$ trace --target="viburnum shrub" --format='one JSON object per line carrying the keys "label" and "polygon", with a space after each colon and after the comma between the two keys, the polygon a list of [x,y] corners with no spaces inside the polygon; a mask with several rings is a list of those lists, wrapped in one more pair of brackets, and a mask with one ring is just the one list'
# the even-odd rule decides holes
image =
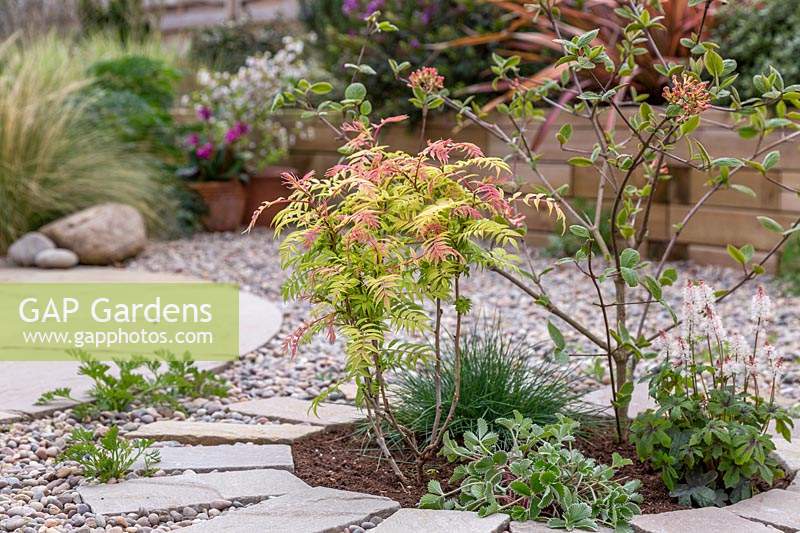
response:
{"label": "viburnum shrub", "polygon": [[[357,120],[344,123],[341,131],[351,137],[344,147],[349,156],[318,179],[311,172],[300,178],[286,173],[285,179],[292,192],[274,222],[277,234],[291,226],[280,247],[282,266],[293,271],[283,288],[284,298],[303,298],[314,304],[313,319],[292,334],[286,341],[293,354],[301,341],[322,332],[332,341],[339,332],[346,338],[347,373],[359,386],[359,399],[364,404],[377,440],[400,478],[404,476],[392,459],[383,434],[384,423],[392,424],[419,459],[419,467],[437,451],[442,435],[454,416],[460,393],[462,317],[469,312],[472,303],[460,290],[460,280],[479,268],[510,268],[517,260],[506,248],[517,244],[522,235],[522,217],[512,205],[519,193],[507,197],[500,185],[508,178],[509,167],[502,159],[485,157],[476,145],[443,140],[432,142],[418,154],[391,151],[377,142],[384,125],[405,119],[401,115],[371,125]],[[418,442],[417,436],[397,421],[387,400],[386,373],[411,368],[424,356],[436,359],[436,386],[435,417],[428,442]],[[441,394],[442,314],[455,313],[454,347],[455,385],[447,412],[443,412]],[[434,337],[432,351],[427,343],[411,343],[393,338],[399,331],[413,336],[431,331]],[[543,202],[560,215],[549,199],[530,194],[522,199],[527,202]],[[435,309],[432,320],[422,306],[429,302]]]}
{"label": "viburnum shrub", "polygon": [[428,492],[420,501],[421,508],[477,511],[482,517],[499,512],[508,514],[515,520],[545,520],[548,527],[571,531],[575,529],[596,531],[601,527],[609,527],[620,533],[633,531],[628,522],[640,512],[641,495],[636,492],[641,483],[636,479],[621,484],[614,479],[617,469],[633,463],[614,452],[611,466],[600,464],[573,448],[574,434],[580,423],[561,417],[557,423],[539,426],[515,410],[513,418],[503,418],[496,421],[510,436],[511,446],[498,446],[499,437],[482,418],[478,420],[476,431],[464,432],[463,446],[457,443],[447,434],[444,439],[443,453],[451,462],[459,461],[450,480],[451,485],[459,482],[458,487],[446,493],[436,480],[429,481]]}
{"label": "viburnum shrub", "polygon": [[[520,57],[494,57],[495,82],[509,88],[508,102],[498,106],[499,119],[487,116],[471,101],[454,99],[432,69],[418,69],[409,77],[410,63],[388,59],[399,83],[411,86],[413,104],[425,114],[444,107],[456,111],[458,119],[475,124],[509,147],[510,157],[529,166],[540,194],[545,194],[565,213],[570,231],[582,244],[575,254],[556,263],[576,269],[591,283],[589,291],[579,297],[593,300],[603,324],[599,328],[585,322],[549,297],[548,273],[553,267],[534,272],[495,265],[489,268],[518,287],[557,320],[547,324],[558,358],[576,354],[604,359],[608,365],[618,438],[627,439],[634,370],[640,359],[656,356],[651,346],[660,331],[675,328],[679,322],[665,295],[677,280],[677,272],[666,265],[684,229],[717,193],[728,190],[747,195],[756,193],[738,180],[743,168],[755,169],[763,179],[787,191],[798,191],[774,179],[768,172],[780,162],[779,148],[799,138],[800,85],[791,85],[772,67],[752,79],[759,96],[743,101],[733,85],[737,77],[735,60],[725,59],[716,43],[699,39],[713,0],[689,0],[688,7],[702,18],[697,34],[680,40],[689,57],[678,63],[660,52],[652,35],[663,30],[660,1],[631,0],[615,10],[623,22],[614,51],[597,41],[598,29],[581,34],[562,26],[558,0],[535,0],[529,5],[531,16],[548,19],[562,54],[554,66],[561,76],[534,84],[519,73]],[[371,71],[357,66],[342,101],[317,100],[330,91],[330,84],[303,80],[275,97],[274,107],[296,107],[321,120],[346,144],[361,130],[345,131],[335,125],[341,113],[364,124],[379,122],[370,118],[372,107],[365,87],[357,78]],[[570,122],[554,133],[569,164],[595,173],[597,186],[593,209],[581,211],[567,194],[568,185],[557,187],[540,164],[534,143],[545,134],[556,112],[586,123],[594,138],[591,146],[574,144]],[[706,178],[706,190],[671,228],[662,251],[651,264],[641,257],[656,218],[652,216],[656,188],[672,179],[667,164],[680,166]],[[777,234],[775,245],[755,261],[753,245],[729,246],[730,256],[742,266],[742,276],[737,282],[712,296],[718,302],[764,272],[764,265],[799,228],[800,217],[788,229],[769,217],[758,217],[763,227]],[[726,153],[731,143],[707,147],[695,134],[702,125],[720,125],[718,120],[708,117],[709,110],[730,115],[730,126],[744,138],[754,139],[752,153]],[[629,80],[641,69],[648,69],[663,82],[662,100],[649,103],[630,88]],[[364,22],[373,32],[392,31],[379,22],[380,12],[374,12]],[[570,346],[560,327],[565,327],[581,337],[582,345]],[[636,58],[650,52],[657,60],[638,65]],[[662,306],[666,321],[651,311]],[[422,76],[436,83],[420,84]]]}
{"label": "viburnum shrub", "polygon": [[[767,340],[767,327],[771,318],[771,303],[762,286],[758,288],[752,302],[753,342],[748,344],[740,333],[728,334],[714,304],[713,290],[702,282],[688,282],[684,289],[682,333],[670,337],[666,332],[661,337],[662,366],[650,381],[650,394],[659,406],[639,415],[631,427],[631,438],[641,458],[649,461],[661,474],[665,484],[682,504],[703,506],[720,505],[750,497],[759,481],[770,485],[785,474],[770,453],[776,449],[768,429],[773,428],[788,441],[793,423],[787,411],[775,405],[775,389],[784,362]],[[760,368],[765,369],[772,380],[766,383],[759,382]]]}

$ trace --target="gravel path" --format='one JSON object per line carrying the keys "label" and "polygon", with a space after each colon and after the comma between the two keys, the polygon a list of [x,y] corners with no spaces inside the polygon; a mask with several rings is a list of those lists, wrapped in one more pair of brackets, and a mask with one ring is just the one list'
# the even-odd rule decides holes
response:
{"label": "gravel path", "polygon": [[[65,447],[67,436],[78,423],[67,410],[47,418],[0,427],[0,530],[28,533],[71,531],[98,531],[129,532],[168,531],[219,515],[224,509],[188,508],[168,513],[142,513],[106,518],[92,514],[73,489],[84,480],[76,466],[56,463],[55,458]],[[105,413],[90,426],[100,432],[112,424],[120,426],[123,434],[138,428],[141,424],[163,419],[182,419],[236,423],[262,423],[266,421],[225,410],[225,404],[243,399],[287,395],[303,398],[313,397],[344,373],[340,340],[332,345],[321,338],[301,347],[294,360],[283,353],[282,339],[301,323],[308,310],[306,303],[283,303],[285,318],[281,333],[266,345],[233,364],[224,374],[233,384],[230,399],[199,399],[187,404],[187,414],[150,408],[119,414]],[[279,302],[281,281],[286,278],[277,261],[277,245],[269,231],[257,231],[247,237],[236,234],[200,234],[186,240],[152,244],[142,255],[128,264],[127,268],[185,273],[213,280],[238,283],[246,290]],[[473,299],[474,317],[492,316],[499,311],[503,327],[516,340],[537,345],[542,356],[549,356],[545,314],[533,301],[494,273],[477,273],[463,283],[463,293]],[[783,296],[776,281],[764,278],[774,303],[776,317],[771,339],[789,361],[781,393],[788,398],[800,399],[800,335],[795,327],[800,311],[795,297]],[[593,294],[591,284],[573,267],[563,267],[548,274],[551,299],[598,331],[602,319],[597,307],[579,295]],[[730,285],[739,277],[734,270],[677,263],[681,278],[703,279],[718,289]],[[750,312],[749,300],[754,287],[749,287],[719,305],[728,329],[748,323]],[[575,358],[587,375],[583,385],[588,389],[600,385],[589,374],[590,358]],[[579,354],[591,349],[564,327],[568,343]],[[532,263],[538,271],[553,262],[549,258],[533,258]],[[676,304],[681,291],[672,291]],[[233,508],[242,505],[232,501]]]}
{"label": "gravel path", "polygon": [[[153,245],[127,266],[149,270],[183,272],[213,280],[239,283],[244,288],[277,302],[281,301],[280,286],[286,276],[277,262],[278,246],[270,231],[260,230],[245,236],[234,234],[200,234],[191,239]],[[228,375],[237,380],[244,392],[255,397],[288,394],[302,397],[304,392],[312,396],[341,373],[343,364],[340,340],[332,345],[319,337],[301,348],[294,360],[288,359],[281,346],[284,336],[303,322],[308,309],[305,303],[288,302],[284,304],[285,319],[281,333],[266,346],[235,367]],[[499,316],[503,328],[514,340],[534,345],[543,356],[549,356],[552,346],[548,341],[546,323],[548,314],[508,281],[493,273],[479,271],[463,282],[461,292],[473,300],[472,321]],[[800,322],[800,298],[786,295],[777,281],[766,275],[759,282],[765,285],[772,298],[775,316],[771,340],[789,362],[781,391],[783,396],[800,400],[800,334],[795,326]],[[551,300],[597,332],[601,331],[602,319],[591,282],[573,266],[564,265],[544,277]],[[732,286],[740,277],[740,273],[732,269],[678,262],[672,264],[679,272],[678,286],[687,279],[704,280],[717,290]],[[729,331],[750,323],[750,301],[756,284],[746,286],[719,304],[719,310]],[[561,327],[574,353],[595,353],[594,349],[562,323]],[[644,333],[654,333],[669,323],[668,313],[660,309],[652,309]],[[596,388],[599,384],[587,374],[594,358],[579,357],[575,360],[587,371],[586,386]],[[664,290],[674,309],[679,312],[681,291],[678,287]],[[535,257],[530,261],[536,271],[540,271],[554,263],[552,258]],[[633,324],[637,324],[641,306],[630,306],[629,311]],[[446,323],[453,327],[452,316],[445,315]]]}

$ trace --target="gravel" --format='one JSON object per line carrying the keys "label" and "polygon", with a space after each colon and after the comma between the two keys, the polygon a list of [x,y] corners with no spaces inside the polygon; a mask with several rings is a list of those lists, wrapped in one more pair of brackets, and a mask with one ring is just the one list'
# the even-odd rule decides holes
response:
{"label": "gravel", "polygon": [[[0,531],[46,532],[75,531],[141,532],[174,530],[227,512],[243,505],[239,502],[217,501],[207,506],[189,507],[169,512],[148,511],[113,517],[95,516],[80,499],[74,487],[86,482],[78,464],[57,462],[57,455],[66,448],[68,434],[80,424],[69,411],[58,411],[44,419],[15,423],[0,429]],[[259,349],[239,359],[223,373],[233,384],[229,398],[201,398],[185,403],[187,413],[143,406],[126,413],[104,413],[87,425],[100,435],[116,424],[123,434],[153,421],[167,419],[226,422],[247,424],[264,422],[258,418],[227,411],[227,405],[237,401],[281,395],[310,399],[345,374],[341,339],[332,344],[322,338],[300,347],[295,359],[284,354],[283,339],[304,320],[310,308],[305,303],[291,302],[283,304],[284,323],[278,336]],[[152,244],[139,257],[128,263],[127,268],[184,273],[216,281],[238,283],[243,289],[280,303],[280,284],[286,277],[277,260],[277,245],[269,231],[259,230],[245,237],[237,234],[199,234],[190,239]],[[503,327],[514,340],[534,345],[541,357],[551,357],[547,331],[547,316],[531,299],[494,273],[477,273],[462,283],[462,293],[473,300],[472,322],[499,315]],[[798,323],[800,311],[794,298],[784,294],[776,280],[763,278],[773,300],[776,318],[770,338],[788,360],[786,375],[780,391],[785,398],[800,399],[800,333],[792,325]],[[593,305],[593,286],[575,267],[563,266],[549,273],[545,278],[551,300],[597,331],[602,321],[598,306]],[[675,262],[681,279],[702,279],[719,289],[733,284],[740,275],[734,270]],[[748,286],[718,306],[729,329],[742,329],[749,321],[751,296],[754,286]],[[594,358],[575,357],[576,364],[585,375],[583,385],[588,391],[601,385],[588,371]],[[593,349],[562,325],[569,347],[575,353],[587,353]],[[655,331],[655,324],[666,324],[667,314],[660,311],[645,331]],[[535,256],[530,263],[539,271],[554,260]],[[376,517],[354,528],[369,530],[381,520]],[[680,290],[672,290],[671,303],[678,304]],[[629,311],[635,318],[639,310],[633,305]],[[452,328],[452,315],[446,315],[446,323]],[[175,446],[179,444],[166,442],[156,446]]]}

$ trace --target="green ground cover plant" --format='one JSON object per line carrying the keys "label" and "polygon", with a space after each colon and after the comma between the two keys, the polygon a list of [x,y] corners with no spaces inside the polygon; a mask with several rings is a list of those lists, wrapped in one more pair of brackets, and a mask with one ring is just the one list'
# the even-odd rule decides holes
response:
{"label": "green ground cover plant", "polygon": [[90,479],[95,479],[102,483],[106,483],[112,479],[122,479],[129,473],[136,462],[141,458],[143,463],[142,475],[148,475],[154,471],[154,465],[160,461],[160,455],[158,451],[149,449],[155,441],[148,439],[127,439],[119,436],[119,427],[111,426],[105,434],[96,439],[93,431],[82,428],[75,428],[69,436],[68,446],[59,457],[59,461],[76,461],[83,469],[83,475]]}
{"label": "green ground cover plant", "polygon": [[[151,406],[181,409],[180,399],[215,396],[226,397],[228,392],[228,384],[224,379],[209,370],[200,370],[187,351],[182,357],[166,351],[155,352],[156,357],[131,356],[125,359],[114,359],[112,365],[98,360],[86,351],[74,350],[69,354],[80,362],[78,374],[86,376],[94,382],[89,392],[91,402],[78,405],[73,409],[79,418],[90,417],[102,411],[122,412],[139,403]],[[72,395],[71,389],[65,387],[46,392],[38,399],[37,404],[46,404],[60,398],[79,402]]]}
{"label": "green ground cover plant", "polygon": [[515,411],[512,418],[498,419],[495,424],[509,433],[511,440],[509,446],[500,446],[500,435],[483,419],[478,420],[475,430],[464,432],[462,446],[446,434],[442,452],[449,460],[459,462],[449,482],[458,487],[446,493],[438,481],[430,481],[426,495],[420,501],[421,508],[475,511],[484,516],[500,512],[508,514],[515,520],[543,520],[549,528],[572,530],[595,530],[607,526],[618,532],[633,532],[628,522],[640,512],[638,504],[642,497],[636,492],[640,483],[634,479],[622,484],[613,479],[617,469],[632,462],[614,453],[612,466],[600,464],[573,448],[574,434],[580,423],[561,417],[554,423],[542,427]]}

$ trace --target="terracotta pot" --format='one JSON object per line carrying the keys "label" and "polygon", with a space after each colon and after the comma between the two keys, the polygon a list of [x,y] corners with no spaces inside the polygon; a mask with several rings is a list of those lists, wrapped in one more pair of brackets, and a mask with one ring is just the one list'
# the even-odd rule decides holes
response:
{"label": "terracotta pot", "polygon": [[[258,174],[251,176],[249,181],[246,185],[246,192],[247,200],[242,222],[245,226],[250,223],[254,211],[265,201],[269,201],[288,196],[291,192],[284,184],[280,174],[287,172],[297,172],[291,167],[271,166],[266,168]],[[256,221],[256,226],[270,226],[275,215],[285,207],[285,205],[274,205],[264,210]]]}
{"label": "terracotta pot", "polygon": [[208,209],[207,214],[203,216],[202,221],[205,227],[210,231],[232,231],[238,229],[244,213],[246,197],[244,187],[239,180],[195,182],[189,184],[192,189],[199,193]]}

